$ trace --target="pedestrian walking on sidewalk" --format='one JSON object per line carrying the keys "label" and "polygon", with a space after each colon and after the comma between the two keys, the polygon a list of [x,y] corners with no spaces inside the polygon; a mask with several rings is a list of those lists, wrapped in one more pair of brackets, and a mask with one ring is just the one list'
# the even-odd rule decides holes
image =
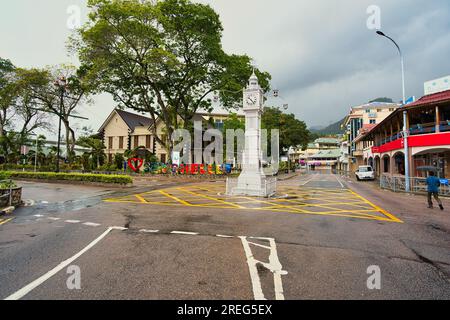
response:
{"label": "pedestrian walking on sidewalk", "polygon": [[444,209],[442,202],[439,198],[439,188],[441,183],[439,178],[436,177],[434,172],[430,172],[428,177],[426,181],[427,182],[428,190],[428,208],[433,209],[433,203],[432,199],[434,196],[434,198],[437,202],[438,203],[441,210],[445,210]]}

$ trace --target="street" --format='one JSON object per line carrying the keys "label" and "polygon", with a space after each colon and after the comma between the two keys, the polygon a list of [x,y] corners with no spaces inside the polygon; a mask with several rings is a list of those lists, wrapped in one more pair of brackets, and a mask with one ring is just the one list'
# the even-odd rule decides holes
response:
{"label": "street", "polygon": [[[277,183],[280,197],[273,199],[258,199],[246,197],[226,197],[224,181],[180,183],[175,180],[164,183],[155,181],[124,189],[24,182],[24,199],[33,200],[28,207],[19,208],[13,215],[0,217],[0,299],[211,299],[244,300],[259,299],[280,300],[313,299],[450,299],[450,215],[448,211],[428,210],[424,196],[399,194],[381,190],[372,182],[359,182],[335,174],[300,174]],[[380,270],[380,288],[369,288],[368,281],[374,266]],[[68,284],[73,270],[79,270],[80,288],[71,288]],[[450,201],[444,198],[444,206],[450,209]]]}

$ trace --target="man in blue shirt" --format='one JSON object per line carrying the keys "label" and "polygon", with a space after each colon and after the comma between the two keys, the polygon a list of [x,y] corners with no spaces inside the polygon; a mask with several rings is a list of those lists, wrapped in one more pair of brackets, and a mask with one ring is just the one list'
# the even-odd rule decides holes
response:
{"label": "man in blue shirt", "polygon": [[439,195],[440,179],[436,177],[434,172],[430,172],[428,177],[426,181],[427,182],[428,190],[428,202],[429,206],[428,208],[432,209],[433,207],[432,196],[437,201],[441,210],[444,210],[444,208],[440,199],[439,200]]}

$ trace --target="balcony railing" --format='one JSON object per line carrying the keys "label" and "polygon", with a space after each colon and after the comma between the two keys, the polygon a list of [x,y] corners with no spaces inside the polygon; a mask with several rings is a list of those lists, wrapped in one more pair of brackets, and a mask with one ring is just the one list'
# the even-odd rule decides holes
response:
{"label": "balcony railing", "polygon": [[[436,124],[434,123],[429,123],[425,124],[420,124],[412,125],[409,130],[409,134],[412,136],[419,135],[436,133]],[[376,147],[379,147],[387,143],[389,143],[397,140],[402,138],[402,134],[401,133],[397,133],[393,135],[381,140],[380,142],[375,144]],[[444,132],[450,132],[450,120],[448,120],[440,123],[439,128],[440,133]]]}

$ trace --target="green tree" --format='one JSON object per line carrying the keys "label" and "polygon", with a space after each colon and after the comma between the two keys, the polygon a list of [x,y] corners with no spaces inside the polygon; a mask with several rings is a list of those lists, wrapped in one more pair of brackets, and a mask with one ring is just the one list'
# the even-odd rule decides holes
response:
{"label": "green tree", "polygon": [[[34,99],[41,110],[55,115],[62,120],[65,129],[66,149],[66,153],[70,163],[74,155],[74,150],[76,139],[75,131],[71,125],[71,118],[77,114],[77,110],[79,106],[90,102],[89,96],[90,92],[90,88],[85,80],[85,72],[83,68],[79,68],[69,65],[63,65],[42,69],[20,70],[19,75],[22,85],[28,93],[30,99]],[[58,84],[57,79],[65,79],[65,85]]]}
{"label": "green tree", "polygon": [[284,114],[279,108],[267,107],[264,110],[262,117],[262,128],[269,130],[269,134],[271,129],[276,129],[280,130],[280,152],[286,151],[293,146],[301,146],[305,149],[309,141],[309,132],[305,123],[297,119],[294,114]]}
{"label": "green tree", "polygon": [[17,95],[14,76],[15,66],[8,60],[0,58],[0,142],[5,159],[7,160],[8,152],[7,153],[8,146],[7,144],[8,140],[6,137],[6,127],[10,122],[13,115],[13,108]]}
{"label": "green tree", "polygon": [[104,162],[106,157],[104,151],[106,147],[103,142],[99,137],[94,135],[95,136],[84,137],[80,137],[77,142],[77,144],[83,147],[89,148],[90,150],[89,152],[85,153],[84,160],[87,158],[90,159],[92,164],[94,164],[95,168],[86,168],[86,164],[83,160],[83,165],[85,170],[88,169],[98,169]]}
{"label": "green tree", "polygon": [[[210,6],[183,0],[152,1],[148,0],[116,0],[112,1],[96,0],[89,0],[88,4],[92,12],[90,20],[71,41],[71,48],[78,53],[79,58],[86,70],[92,83],[98,90],[110,93],[120,105],[144,113],[148,113],[155,122],[157,118],[163,121],[167,129],[167,137],[172,136],[173,131],[180,126],[189,127],[193,116],[200,109],[212,111],[211,97],[216,93],[223,105],[233,108],[242,97],[241,91],[252,72],[251,59],[247,56],[229,55],[224,52],[221,42],[223,28],[218,15]],[[153,132],[158,143],[165,147],[170,155],[173,147],[171,139],[165,141],[158,135],[154,125]],[[256,70],[263,87],[268,91],[270,75]]]}

